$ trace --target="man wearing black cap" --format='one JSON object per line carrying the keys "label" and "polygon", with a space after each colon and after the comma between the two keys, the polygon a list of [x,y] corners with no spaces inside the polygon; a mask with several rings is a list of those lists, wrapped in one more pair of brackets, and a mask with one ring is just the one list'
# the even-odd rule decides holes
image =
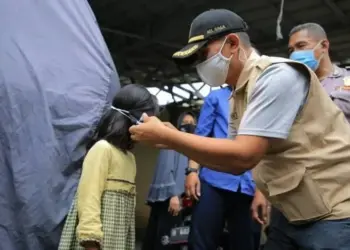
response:
{"label": "man wearing black cap", "polygon": [[278,240],[269,236],[265,250],[293,250],[302,249],[319,250],[323,249],[342,250],[350,250],[350,127],[343,114],[332,101],[322,87],[315,73],[303,64],[283,58],[260,56],[251,48],[245,22],[236,14],[227,10],[211,10],[201,14],[192,21],[188,46],[173,55],[177,63],[191,63],[195,65],[199,75],[204,82],[212,86],[219,86],[226,82],[234,88],[234,103],[231,97],[229,131],[231,140],[202,137],[178,131],[168,127],[155,117],[143,116],[143,123],[130,128],[131,135],[134,140],[174,149],[186,155],[191,159],[214,170],[236,174],[240,174],[254,168],[253,174],[256,185],[273,206],[281,212],[292,229],[287,232],[281,226],[278,231],[293,242],[287,248]]}

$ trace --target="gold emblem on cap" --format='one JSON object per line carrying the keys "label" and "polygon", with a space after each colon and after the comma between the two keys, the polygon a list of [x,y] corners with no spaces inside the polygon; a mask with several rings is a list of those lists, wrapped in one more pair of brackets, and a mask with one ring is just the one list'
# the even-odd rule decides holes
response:
{"label": "gold emblem on cap", "polygon": [[197,41],[204,40],[204,35],[197,35],[199,36],[195,36],[189,39],[188,42],[189,43],[196,42]]}
{"label": "gold emblem on cap", "polygon": [[348,76],[343,78],[345,88],[346,87],[350,87],[350,77]]}
{"label": "gold emblem on cap", "polygon": [[184,51],[179,51],[173,54],[173,57],[185,57],[191,54],[197,49],[198,49],[199,46],[197,44]]}

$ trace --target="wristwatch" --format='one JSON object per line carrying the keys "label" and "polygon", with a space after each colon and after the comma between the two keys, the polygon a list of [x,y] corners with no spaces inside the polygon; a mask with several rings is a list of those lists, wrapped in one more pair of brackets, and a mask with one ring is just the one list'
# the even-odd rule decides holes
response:
{"label": "wristwatch", "polygon": [[187,167],[185,171],[185,174],[186,176],[193,172],[196,173],[200,172],[199,171],[199,169],[195,168]]}

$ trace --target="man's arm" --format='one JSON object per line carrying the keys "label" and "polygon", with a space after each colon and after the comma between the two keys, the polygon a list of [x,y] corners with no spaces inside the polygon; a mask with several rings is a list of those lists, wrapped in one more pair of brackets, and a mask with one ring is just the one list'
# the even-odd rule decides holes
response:
{"label": "man's arm", "polygon": [[207,138],[179,132],[164,128],[164,135],[163,139],[166,144],[197,162],[207,166],[212,169],[223,172],[227,172],[235,174],[240,174],[252,168],[260,161],[267,151],[270,139],[286,139],[297,114],[304,103],[308,90],[308,79],[291,66],[284,64],[270,66],[257,82],[249,102],[238,131],[238,134],[234,140]]}
{"label": "man's arm", "polygon": [[186,155],[194,161],[211,169],[218,171],[236,174],[240,174],[254,167],[261,159],[265,153],[268,147],[268,138],[249,136],[237,136],[236,140],[210,138],[189,134],[187,134],[172,130],[166,128],[167,132],[163,131],[166,133],[165,143],[169,145],[177,151]]}

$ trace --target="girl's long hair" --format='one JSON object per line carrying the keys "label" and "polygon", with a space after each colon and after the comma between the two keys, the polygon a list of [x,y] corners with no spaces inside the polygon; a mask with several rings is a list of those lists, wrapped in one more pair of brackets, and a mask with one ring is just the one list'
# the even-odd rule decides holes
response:
{"label": "girl's long hair", "polygon": [[[130,137],[129,128],[134,124],[130,119],[119,112],[109,107],[108,107],[97,128],[93,139],[88,148],[88,149],[92,147],[94,143],[102,139],[103,139],[125,152],[133,148],[134,144]],[[131,115],[137,119],[140,119],[143,113],[145,113],[150,116],[158,115],[159,109],[157,98],[149,93],[147,89],[141,85],[137,84],[132,84],[122,87],[116,95],[112,103],[113,107],[124,110],[129,111]]]}

